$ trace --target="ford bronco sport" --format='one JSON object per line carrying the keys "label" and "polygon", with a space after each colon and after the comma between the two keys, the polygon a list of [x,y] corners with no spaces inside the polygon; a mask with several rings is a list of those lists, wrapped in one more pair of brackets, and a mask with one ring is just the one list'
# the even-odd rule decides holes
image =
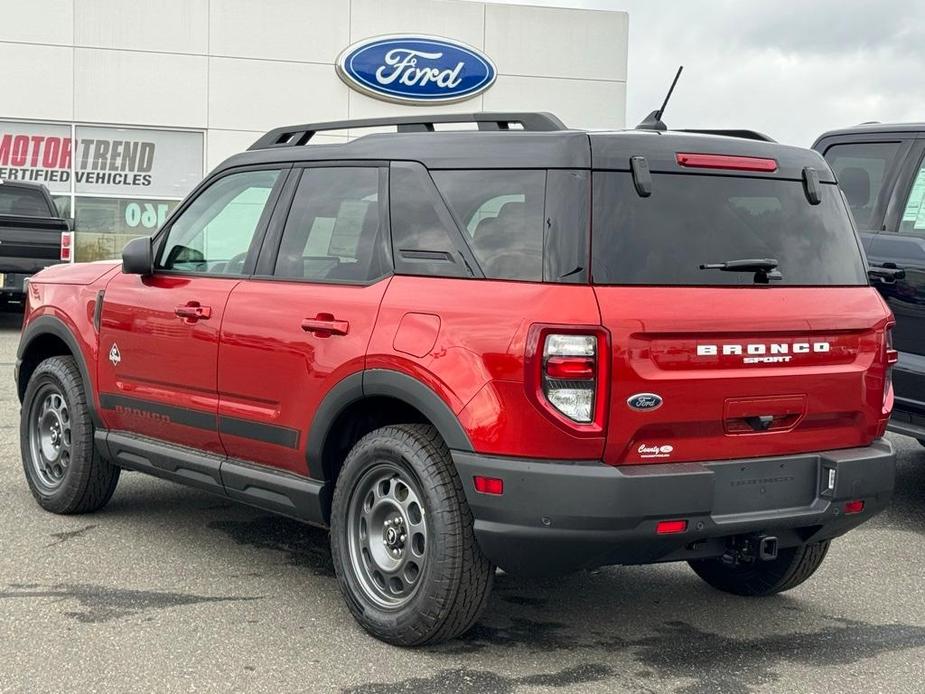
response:
{"label": "ford bronco sport", "polygon": [[[58,513],[92,512],[109,501],[122,469],[146,472],[328,528],[337,577],[351,612],[370,633],[393,644],[414,645],[455,637],[472,625],[486,604],[495,571],[551,574],[604,565],[686,561],[710,586],[739,595],[770,595],[803,583],[822,563],[830,542],[883,509],[892,494],[895,458],[883,435],[892,406],[890,312],[874,289],[843,198],[822,156],[743,133],[735,137],[672,131],[587,132],[567,129],[550,114],[480,114],[300,125],[272,131],[213,170],[154,236],[129,242],[121,263],[63,265],[44,270],[31,282],[16,375],[22,406],[22,459],[29,486],[42,508]],[[365,135],[346,144],[309,145],[318,130],[397,125],[398,132]],[[445,132],[441,123],[475,121],[479,131]]]}

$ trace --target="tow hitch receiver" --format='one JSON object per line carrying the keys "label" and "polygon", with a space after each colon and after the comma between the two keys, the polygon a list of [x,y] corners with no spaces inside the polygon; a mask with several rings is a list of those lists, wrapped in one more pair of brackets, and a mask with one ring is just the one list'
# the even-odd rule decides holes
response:
{"label": "tow hitch receiver", "polygon": [[723,563],[730,565],[738,565],[744,563],[752,563],[757,560],[764,561],[770,561],[776,559],[778,555],[778,538],[774,536],[760,535],[750,535],[730,538],[728,547],[722,558]]}

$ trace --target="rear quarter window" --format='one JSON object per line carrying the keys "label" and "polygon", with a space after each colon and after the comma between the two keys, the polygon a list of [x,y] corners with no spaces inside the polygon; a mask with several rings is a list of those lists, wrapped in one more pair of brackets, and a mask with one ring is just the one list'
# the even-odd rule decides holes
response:
{"label": "rear quarter window", "polygon": [[866,285],[867,280],[858,242],[839,191],[834,184],[822,184],[822,201],[817,205],[809,204],[800,181],[715,175],[653,174],[651,197],[639,197],[628,172],[595,172],[593,176],[593,203],[592,278],[596,284],[659,285],[752,285],[755,273],[702,270],[699,265],[744,259],[774,258],[783,277],[773,285]]}
{"label": "rear quarter window", "polygon": [[434,182],[465,233],[466,239],[487,278],[538,281],[543,280],[544,219],[546,180],[546,170],[439,170],[431,172]]}
{"label": "rear quarter window", "polygon": [[858,227],[862,229],[870,229],[873,223],[872,219],[882,188],[899,152],[901,142],[877,142],[873,143],[849,143],[833,145],[826,150],[825,156],[847,198]]}

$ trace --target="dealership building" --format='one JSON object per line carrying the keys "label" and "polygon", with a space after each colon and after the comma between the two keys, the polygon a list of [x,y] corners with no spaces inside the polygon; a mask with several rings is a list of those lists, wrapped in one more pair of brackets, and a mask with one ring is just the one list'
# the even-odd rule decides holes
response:
{"label": "dealership building", "polygon": [[[48,186],[62,215],[76,219],[76,260],[116,257],[127,239],[154,231],[176,205],[214,165],[252,144],[264,131],[286,124],[432,113],[541,110],[554,112],[569,126],[585,128],[624,128],[628,23],[627,13],[447,0],[164,0],[151,3],[116,0],[0,0],[4,20],[0,24],[0,180],[31,180]],[[336,131],[315,136],[312,145],[343,141],[358,132]]]}

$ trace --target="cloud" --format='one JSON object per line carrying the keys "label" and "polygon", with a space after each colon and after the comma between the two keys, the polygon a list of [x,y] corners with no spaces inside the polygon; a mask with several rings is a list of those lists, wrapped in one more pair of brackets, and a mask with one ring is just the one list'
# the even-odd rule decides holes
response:
{"label": "cloud", "polygon": [[783,142],[809,146],[820,132],[869,120],[897,121],[923,119],[925,94],[917,77],[925,73],[925,6],[891,0],[875,3],[823,0],[808,4],[786,0],[771,3],[747,3],[724,0],[693,0],[683,3],[626,1],[608,4],[630,12],[630,36],[627,123],[632,124],[657,105],[677,64],[685,64],[685,72],[666,115],[667,123],[676,127],[745,127],[760,130]]}
{"label": "cloud", "polygon": [[629,14],[629,47],[627,123],[631,127],[660,104],[679,63],[686,67],[664,118],[670,127],[743,127],[762,131],[785,143],[809,146],[822,131],[866,121],[925,121],[925,3],[902,0],[835,0],[755,2],[728,0],[533,0],[529,3],[597,9],[626,10]]}

